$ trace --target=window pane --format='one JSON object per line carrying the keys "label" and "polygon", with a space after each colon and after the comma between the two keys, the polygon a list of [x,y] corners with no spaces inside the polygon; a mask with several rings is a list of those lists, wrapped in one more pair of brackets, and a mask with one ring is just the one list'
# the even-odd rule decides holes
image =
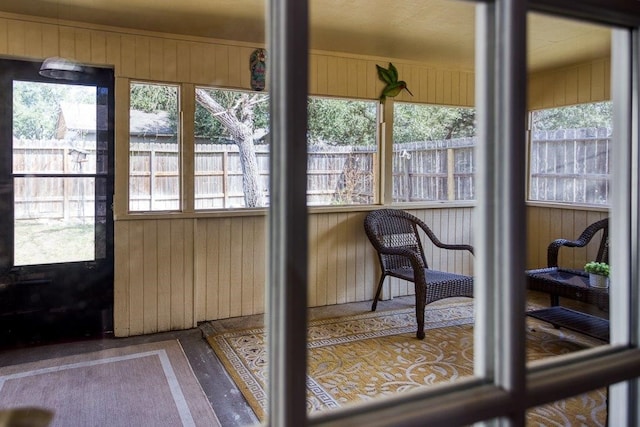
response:
{"label": "window pane", "polygon": [[180,209],[180,157],[178,131],[178,86],[132,83],[130,94],[130,106],[129,211],[159,211]]}
{"label": "window pane", "polygon": [[28,177],[14,179],[15,204],[14,235],[15,241],[14,266],[93,260],[95,256],[95,228],[94,224],[95,206],[94,178],[51,178]]}
{"label": "window pane", "polygon": [[601,205],[609,205],[610,146],[612,127],[612,102],[601,102],[535,111],[532,115],[532,130],[530,159],[530,187],[529,200]]}
{"label": "window pane", "polygon": [[195,209],[262,207],[267,206],[269,171],[269,153],[267,141],[268,127],[268,96],[260,93],[220,90],[198,87],[196,92],[195,137]]}
{"label": "window pane", "polygon": [[376,131],[376,102],[311,97],[308,103],[308,157],[307,180],[307,200],[309,205],[339,205],[370,204],[375,202],[374,179],[374,160],[377,152]]}
{"label": "window pane", "polygon": [[57,174],[68,174],[96,173],[96,88],[92,86],[82,86],[59,84],[15,81],[13,93],[13,172],[17,174],[27,173],[32,174],[52,173]]}
{"label": "window pane", "polygon": [[474,109],[459,107],[447,107],[402,103],[395,103],[394,107],[393,148],[393,202],[400,202],[471,200],[475,199],[473,178],[474,166],[473,148],[475,143]]}

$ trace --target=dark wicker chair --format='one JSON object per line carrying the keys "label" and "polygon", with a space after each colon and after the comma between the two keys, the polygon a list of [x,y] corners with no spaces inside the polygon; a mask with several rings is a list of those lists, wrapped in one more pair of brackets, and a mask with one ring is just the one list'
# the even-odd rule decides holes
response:
{"label": "dark wicker chair", "polygon": [[369,213],[366,217],[364,223],[366,234],[377,252],[382,272],[375,297],[372,306],[372,311],[376,310],[384,280],[388,276],[400,278],[414,283],[416,300],[417,338],[422,340],[425,336],[424,329],[424,312],[426,304],[442,299],[456,296],[473,297],[473,278],[469,276],[434,270],[430,269],[426,260],[418,228],[422,229],[431,242],[439,248],[451,250],[467,250],[473,254],[473,246],[462,244],[446,244],[441,242],[423,221],[404,211],[393,209],[381,209]]}
{"label": "dark wicker chair", "polygon": [[602,230],[600,239],[598,252],[595,261],[608,263],[608,249],[609,245],[608,232],[609,220],[606,218],[590,224],[580,235],[577,240],[557,239],[550,244],[549,244],[547,253],[548,267],[558,267],[558,258],[560,247],[584,247]]}

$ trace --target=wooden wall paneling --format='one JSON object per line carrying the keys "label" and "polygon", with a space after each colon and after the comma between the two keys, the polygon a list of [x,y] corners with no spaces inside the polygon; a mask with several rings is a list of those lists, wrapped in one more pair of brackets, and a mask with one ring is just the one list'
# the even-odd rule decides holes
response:
{"label": "wooden wall paneling", "polygon": [[553,72],[553,94],[554,98],[553,105],[566,105],[565,93],[566,85],[565,78],[566,74],[563,71]]}
{"label": "wooden wall paneling", "polygon": [[159,38],[149,38],[149,47],[148,45],[149,52],[148,56],[149,70],[149,79],[157,81],[161,81],[164,80],[164,67],[165,63],[164,56],[164,48],[163,39]]}
{"label": "wooden wall paneling", "polygon": [[143,300],[143,322],[144,320],[143,330],[145,334],[158,332],[158,265],[158,220],[147,220],[143,222],[142,259],[142,263],[137,265],[143,269],[143,291],[144,295]]}
{"label": "wooden wall paneling", "polygon": [[107,57],[107,41],[106,32],[101,32],[93,31],[89,33],[90,41],[90,58],[88,61],[94,64],[109,64]]}
{"label": "wooden wall paneling", "polygon": [[43,57],[42,50],[42,43],[43,39],[42,32],[42,24],[36,23],[28,23],[25,27],[24,54],[29,57],[35,58],[39,58]]}
{"label": "wooden wall paneling", "polygon": [[189,81],[198,84],[204,84],[208,81],[207,77],[207,73],[205,71],[205,67],[203,67],[203,61],[206,55],[205,54],[205,45],[202,43],[194,43],[196,42],[190,44],[190,64],[189,68],[190,73],[190,77]]}
{"label": "wooden wall paneling", "polygon": [[357,86],[357,96],[360,98],[366,98],[368,89],[367,84],[367,77],[368,65],[367,61],[363,60],[354,60],[357,64],[357,73],[358,77]]}
{"label": "wooden wall paneling", "polygon": [[466,74],[467,84],[467,105],[470,106],[475,106],[475,74],[473,73],[468,73]]}
{"label": "wooden wall paneling", "polygon": [[369,60],[366,65],[367,85],[367,91],[366,98],[379,99],[382,90],[384,86],[384,84],[379,78],[377,74],[377,69],[375,65],[380,65],[384,67],[388,67],[388,62],[381,62]]}
{"label": "wooden wall paneling", "polygon": [[346,68],[346,91],[343,93],[347,96],[351,98],[358,98],[358,87],[359,83],[358,66],[358,62],[354,58],[349,60],[345,60]]}
{"label": "wooden wall paneling", "polygon": [[240,286],[242,298],[241,303],[241,315],[247,315],[255,313],[253,304],[254,302],[253,296],[254,268],[255,247],[254,236],[256,222],[254,217],[244,217],[239,220],[242,222],[242,254]]}
{"label": "wooden wall paneling", "polygon": [[[358,242],[355,246],[355,260],[356,258],[354,283],[355,287],[355,301],[360,301],[374,298],[378,278],[373,277],[379,275],[379,263],[371,245],[365,233],[363,224],[366,213],[354,214],[354,220],[360,224],[360,232],[356,234],[359,237],[353,241]],[[367,271],[372,271],[375,273],[368,276]],[[372,285],[370,281],[376,281]],[[367,268],[369,264],[372,268]],[[372,287],[374,291],[369,291]]]}
{"label": "wooden wall paneling", "polygon": [[163,80],[168,81],[178,81],[178,50],[177,41],[170,39],[161,39],[163,52],[162,55],[162,70]]}
{"label": "wooden wall paneling", "polygon": [[106,64],[113,65],[115,69],[116,77],[121,77],[121,49],[120,47],[121,39],[119,35],[115,33],[106,33]]}
{"label": "wooden wall paneling", "polygon": [[135,46],[136,40],[135,36],[124,34],[120,34],[120,71],[121,75],[131,78],[136,78],[136,51]]}
{"label": "wooden wall paneling", "polygon": [[[234,87],[242,87],[241,69],[243,71],[249,67],[249,56],[240,56],[240,48],[236,47],[229,47],[228,52],[228,85]],[[205,79],[209,79],[209,70],[205,69]]]}
{"label": "wooden wall paneling", "polygon": [[591,69],[591,101],[601,101],[606,99],[605,94],[605,88],[609,83],[606,79],[605,66],[606,68],[606,62],[604,59],[602,60],[593,61]]}
{"label": "wooden wall paneling", "polygon": [[23,21],[11,20],[8,21],[7,34],[8,46],[7,53],[11,55],[20,56],[25,56],[25,25],[26,25]]}
{"label": "wooden wall paneling", "polygon": [[129,209],[128,202],[129,180],[128,182],[129,166],[129,98],[130,94],[129,79],[125,78],[117,77],[115,81],[115,151],[114,171],[115,175],[114,213],[116,216],[126,214]]}
{"label": "wooden wall paneling", "polygon": [[265,312],[265,296],[267,280],[267,264],[268,254],[266,238],[267,226],[267,216],[263,216],[255,218],[253,236],[254,246],[254,253],[253,260],[254,264],[253,293],[252,291],[254,312],[257,314]]}
{"label": "wooden wall paneling", "polygon": [[427,67],[417,67],[418,75],[416,79],[417,84],[416,88],[419,94],[419,98],[420,102],[427,103],[429,98],[429,92],[428,77],[429,73]]}
{"label": "wooden wall paneling", "polygon": [[[157,331],[164,331],[172,329],[172,282],[174,278],[172,274],[174,258],[172,252],[172,245],[180,243],[172,241],[173,234],[172,229],[177,221],[171,220],[157,220],[157,243],[156,247],[157,257],[157,291],[156,295],[157,301]],[[176,286],[183,286],[182,279]]]}
{"label": "wooden wall paneling", "polygon": [[180,250],[175,254],[174,258],[182,257],[182,261],[176,261],[173,265],[176,270],[175,277],[182,279],[182,283],[176,279],[176,283],[181,283],[175,287],[176,292],[182,292],[183,312],[182,319],[179,318],[178,321],[182,320],[183,324],[183,328],[192,328],[197,326],[197,319],[195,313],[196,305],[195,301],[194,266],[195,251],[194,234],[195,224],[193,219],[180,219],[181,227],[177,232],[178,238],[184,242],[183,246],[176,245]]}
{"label": "wooden wall paneling", "polygon": [[542,86],[542,81],[537,74],[534,76],[530,76],[528,80],[528,89],[527,94],[528,104],[528,108],[534,110],[542,108],[542,95],[543,91]]}
{"label": "wooden wall paneling", "polygon": [[[230,317],[231,309],[231,273],[230,269],[231,265],[231,248],[232,244],[231,231],[231,224],[232,220],[229,218],[220,219],[219,240],[215,242],[209,242],[219,246],[219,252],[218,263],[212,267],[218,267],[218,312],[219,318],[226,318]],[[232,291],[237,291],[237,288]]]}
{"label": "wooden wall paneling", "polygon": [[341,84],[339,80],[341,77],[341,72],[338,71],[339,63],[338,59],[334,56],[326,56],[327,66],[326,70],[327,74],[326,77],[327,86],[326,93],[333,96],[337,95],[341,92],[339,92]]}
{"label": "wooden wall paneling", "polygon": [[313,307],[318,306],[317,300],[318,288],[318,282],[317,278],[318,274],[318,219],[319,215],[315,214],[308,215],[308,261],[307,265],[308,271],[308,289],[307,302],[309,307]]}
{"label": "wooden wall paneling", "polygon": [[189,255],[189,249],[194,247],[192,231],[196,220],[180,219],[170,221],[167,227],[162,228],[169,231],[169,238],[163,237],[170,242],[168,258],[159,258],[170,265],[169,280],[169,305],[170,329],[174,330],[192,327],[188,313],[193,312],[193,297],[189,297],[189,289],[195,287],[195,273],[188,271],[194,269],[188,267],[192,261],[197,259],[192,249]]}
{"label": "wooden wall paneling", "polygon": [[180,40],[176,42],[176,82],[185,82],[189,81],[190,75],[191,43],[184,41]]}
{"label": "wooden wall paneling", "polygon": [[59,55],[58,50],[58,39],[59,35],[57,26],[46,24],[41,25],[42,34],[41,32],[42,42],[42,50],[41,54],[43,58]]}
{"label": "wooden wall paneling", "polygon": [[318,95],[326,95],[328,92],[328,58],[324,55],[318,55],[317,60],[317,74],[316,89]]}
{"label": "wooden wall paneling", "polygon": [[565,99],[566,105],[573,105],[578,103],[578,67],[571,67],[563,70],[563,72],[565,75]]}
{"label": "wooden wall paneling", "polygon": [[[203,321],[209,318],[207,314],[207,229],[206,220],[197,218],[193,220],[193,240],[194,252],[193,259],[194,295],[194,318],[198,321]],[[185,263],[190,261],[185,257]]]}
{"label": "wooden wall paneling", "polygon": [[327,305],[328,297],[327,293],[328,273],[328,259],[329,243],[328,239],[329,221],[329,215],[318,215],[317,222],[317,238],[316,255],[317,259],[316,276],[316,305]]}
{"label": "wooden wall paneling", "polygon": [[447,70],[443,70],[443,75],[442,100],[442,104],[448,105],[452,105],[452,93],[453,77],[451,71]]}
{"label": "wooden wall paneling", "polygon": [[458,104],[462,106],[468,106],[470,105],[468,97],[468,73],[464,72],[460,72],[459,77],[459,93]]}
{"label": "wooden wall paneling", "polygon": [[145,308],[144,269],[144,249],[142,243],[144,239],[144,221],[132,221],[128,223],[128,240],[129,244],[126,261],[123,265],[128,268],[129,284],[129,326],[131,335],[138,335],[147,332],[144,326]]}
{"label": "wooden wall paneling", "polygon": [[444,104],[444,99],[445,71],[438,69],[435,73],[436,80],[435,103],[440,104]]}
{"label": "wooden wall paneling", "polygon": [[550,108],[555,106],[554,101],[553,80],[553,74],[545,74],[543,77],[543,87],[542,85],[543,97],[542,99],[543,103],[543,108]]}
{"label": "wooden wall paneling", "polygon": [[308,83],[308,90],[310,95],[314,95],[318,93],[317,83],[318,79],[318,56],[313,54],[309,54],[308,72],[309,76]]}
{"label": "wooden wall paneling", "polygon": [[242,278],[243,258],[248,248],[243,247],[243,238],[244,232],[243,228],[244,222],[242,218],[234,218],[231,222],[231,246],[230,269],[230,277],[229,281],[230,293],[230,317],[236,317],[242,314],[243,301],[246,297],[252,299],[251,295],[246,295],[243,293]]}
{"label": "wooden wall paneling", "polygon": [[75,38],[75,57],[77,61],[84,62],[91,62],[91,53],[92,49],[91,42],[91,31],[86,29],[75,28],[74,34]]}
{"label": "wooden wall paneling", "polygon": [[436,69],[430,68],[429,67],[427,77],[427,88],[428,86],[427,95],[427,103],[433,104],[437,102],[437,86],[438,86]]}
{"label": "wooden wall paneling", "polygon": [[66,58],[76,59],[75,36],[75,30],[73,27],[61,26],[59,28],[59,56]]}
{"label": "wooden wall paneling", "polygon": [[347,279],[347,248],[353,244],[352,242],[348,240],[349,234],[349,230],[348,213],[341,213],[337,215],[337,225],[334,231],[336,238],[336,257],[337,261],[336,266],[336,303],[340,304],[347,302],[347,287],[350,285]]}
{"label": "wooden wall paneling", "polygon": [[327,304],[331,305],[337,303],[337,268],[338,258],[337,254],[338,248],[340,242],[338,236],[338,218],[339,214],[333,213],[328,215],[328,228],[326,231],[325,238],[328,244],[327,253],[327,279],[324,285],[327,287]]}
{"label": "wooden wall paneling", "polygon": [[358,220],[358,214],[351,212],[346,214],[344,231],[345,251],[344,257],[345,263],[344,279],[346,295],[345,295],[346,301],[351,302],[356,301],[356,293],[358,286],[362,286],[356,282],[356,271],[359,260],[357,258],[357,246],[359,243],[357,233],[362,230],[362,225]]}
{"label": "wooden wall paneling", "polygon": [[139,36],[135,36],[135,74],[136,78],[148,80],[151,79],[150,54],[150,41],[149,37],[137,35]]}
{"label": "wooden wall paneling", "polygon": [[215,68],[214,83],[219,86],[228,86],[229,78],[229,66],[228,68],[229,47],[225,45],[215,45]]}
{"label": "wooden wall paneling", "polygon": [[[249,59],[251,54],[256,48],[239,47],[240,63],[239,73],[240,79],[240,86],[244,88],[251,88],[251,82],[250,63]],[[268,82],[266,82],[265,91],[268,91]],[[269,60],[267,57],[267,61]]]}
{"label": "wooden wall paneling", "polygon": [[527,210],[527,224],[525,240],[527,249],[526,260],[526,268],[531,269],[546,266],[539,263],[539,249],[538,245],[534,244],[538,233],[538,225],[539,209],[530,207]]}
{"label": "wooden wall paneling", "polygon": [[592,100],[591,87],[591,64],[583,64],[578,67],[578,102],[581,103],[589,102]]}
{"label": "wooden wall paneling", "polygon": [[129,247],[129,222],[125,221],[115,222],[114,257],[114,333],[116,337],[130,336],[130,289],[129,258],[130,254]]}
{"label": "wooden wall paneling", "polygon": [[200,219],[199,231],[204,229],[206,238],[206,251],[204,255],[203,263],[205,267],[205,289],[206,311],[206,319],[217,319],[221,318],[219,297],[220,281],[219,269],[220,263],[220,220],[214,219]]}
{"label": "wooden wall paneling", "polygon": [[206,45],[204,48],[203,58],[200,58],[201,66],[206,70],[203,83],[209,86],[215,86],[217,82],[216,79],[216,65],[217,61],[216,52],[216,47],[213,45]]}

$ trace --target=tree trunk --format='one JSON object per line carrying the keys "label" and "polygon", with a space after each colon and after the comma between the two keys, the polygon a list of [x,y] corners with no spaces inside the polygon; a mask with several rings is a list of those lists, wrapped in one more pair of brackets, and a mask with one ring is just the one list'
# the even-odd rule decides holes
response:
{"label": "tree trunk", "polygon": [[[260,185],[258,164],[253,141],[253,116],[250,103],[248,97],[243,101],[237,103],[232,112],[223,107],[217,102],[203,89],[196,89],[196,101],[214,116],[222,125],[226,127],[238,146],[243,175],[243,188],[245,203],[245,207],[260,207],[265,206],[263,194]],[[239,120],[235,115],[240,109],[244,120]]]}

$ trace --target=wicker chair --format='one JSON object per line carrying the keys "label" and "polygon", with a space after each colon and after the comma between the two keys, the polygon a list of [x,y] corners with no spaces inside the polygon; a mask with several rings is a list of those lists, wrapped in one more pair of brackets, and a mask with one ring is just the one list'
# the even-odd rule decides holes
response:
{"label": "wicker chair", "polygon": [[547,260],[548,267],[558,267],[558,258],[560,247],[584,247],[593,239],[600,230],[602,230],[602,234],[600,240],[598,252],[595,261],[608,263],[608,245],[609,247],[608,232],[609,220],[606,218],[590,224],[580,235],[577,240],[557,239],[548,245]]}
{"label": "wicker chair", "polygon": [[461,244],[446,244],[441,242],[423,221],[404,211],[393,209],[381,209],[369,213],[366,217],[364,223],[366,234],[377,252],[382,272],[375,297],[372,306],[372,311],[376,310],[377,304],[385,278],[391,276],[413,282],[415,286],[416,303],[417,339],[424,339],[424,312],[426,304],[442,299],[456,296],[473,297],[473,277],[430,269],[426,260],[418,228],[422,229],[431,242],[439,248],[450,250],[467,250],[473,254],[473,246]]}

